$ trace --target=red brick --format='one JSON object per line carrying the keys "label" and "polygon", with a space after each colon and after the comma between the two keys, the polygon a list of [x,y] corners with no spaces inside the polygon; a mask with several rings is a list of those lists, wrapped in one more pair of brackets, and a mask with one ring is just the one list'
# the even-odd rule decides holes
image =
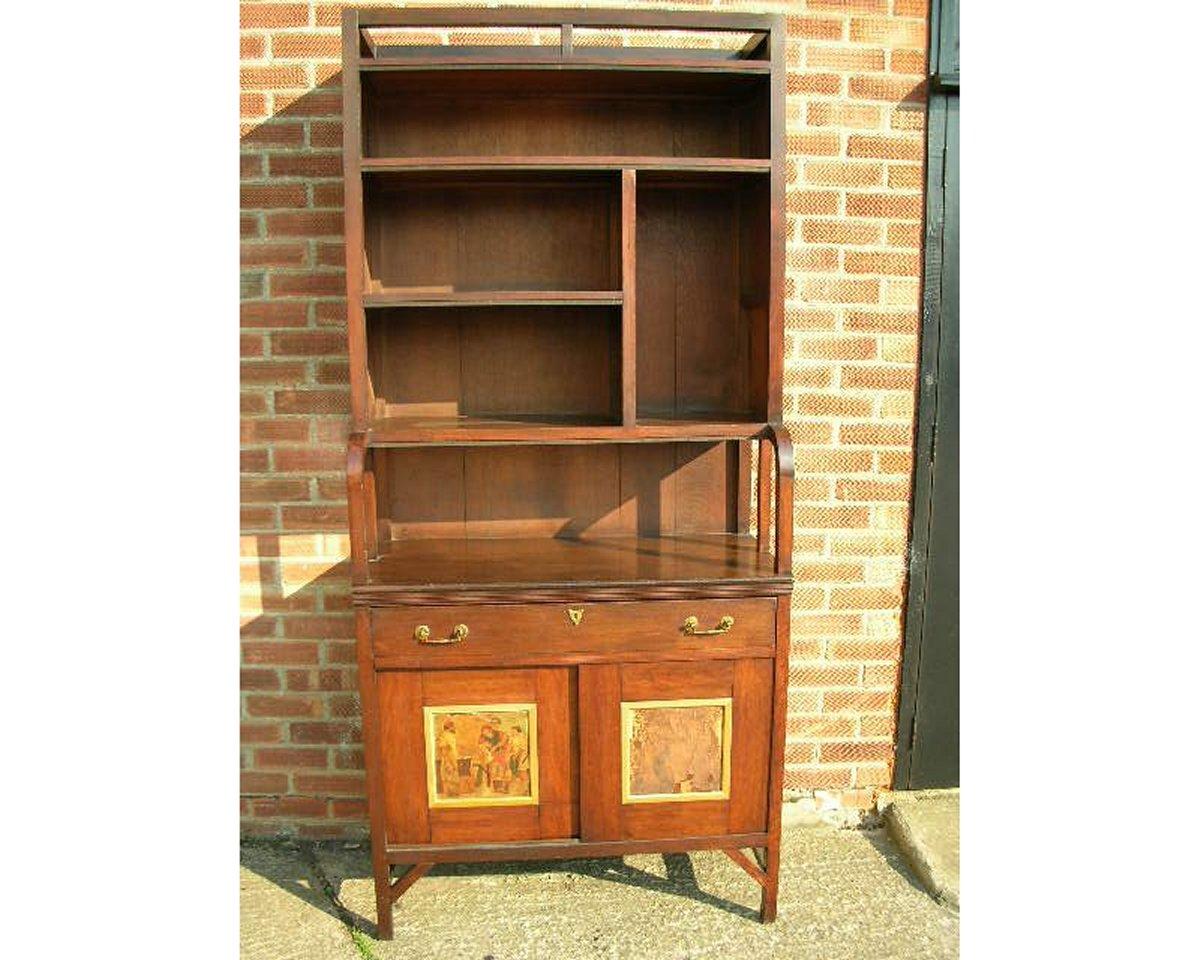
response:
{"label": "red brick", "polygon": [[367,805],[365,799],[342,799],[331,801],[331,816],[339,818],[347,818],[362,819],[367,817]]}
{"label": "red brick", "polygon": [[268,155],[268,169],[271,177],[329,178],[342,176],[342,156],[340,151],[336,152],[295,153],[273,153]]}
{"label": "red brick", "polygon": [[255,92],[240,92],[240,117],[245,118],[252,118],[265,117],[267,114],[266,99],[264,94]]}
{"label": "red brick", "polygon": [[803,296],[806,301],[842,304],[849,303],[876,303],[879,299],[879,281],[873,280],[810,277],[803,281]]}
{"label": "red brick", "polygon": [[926,68],[926,58],[923,50],[891,50],[890,70],[894,73],[913,75],[924,75]]}
{"label": "red brick", "polygon": [[247,209],[303,208],[308,204],[307,189],[301,184],[242,185],[240,193],[241,207]]}
{"label": "red brick", "polygon": [[813,101],[808,102],[806,110],[806,119],[809,126],[830,126],[869,129],[876,129],[882,125],[882,108],[873,105],[835,101]]}
{"label": "red brick", "polygon": [[788,682],[790,687],[807,687],[856,686],[859,679],[859,667],[842,665],[832,666],[792,663],[789,671]]}
{"label": "red brick", "polygon": [[344,230],[342,213],[338,211],[312,211],[308,212],[292,212],[267,214],[266,226],[268,237],[296,237],[341,236]]}
{"label": "red brick", "polygon": [[307,246],[300,243],[252,243],[242,242],[241,247],[241,263],[242,267],[253,266],[305,266],[307,261]]}
{"label": "red brick", "polygon": [[308,480],[303,478],[241,478],[241,500],[245,503],[274,503],[282,501],[306,501],[310,499]]}
{"label": "red brick", "polygon": [[246,384],[264,384],[297,385],[306,381],[307,371],[303,362],[281,362],[266,360],[260,361],[246,361],[241,364],[241,383]]}
{"label": "red brick", "polygon": [[879,45],[891,48],[900,47],[924,49],[925,45],[925,23],[900,20],[893,18],[854,18],[850,20],[849,38],[852,42]]}
{"label": "red brick", "polygon": [[889,711],[892,705],[891,694],[874,691],[828,690],[823,693],[823,711],[827,713],[852,712],[882,712]]}
{"label": "red brick", "polygon": [[344,414],[349,412],[349,403],[348,392],[344,390],[296,390],[292,391],[277,391],[274,396],[275,410],[277,414],[324,414],[333,413]]}
{"label": "red brick", "polygon": [[354,724],[342,722],[294,722],[290,728],[290,739],[292,743],[343,745],[352,744],[361,741],[361,733]]}
{"label": "red brick", "polygon": [[785,743],[784,764],[811,763],[817,760],[817,748],[815,744],[805,743]]}
{"label": "red brick", "polygon": [[842,370],[842,386],[848,388],[884,390],[912,390],[915,382],[915,368],[911,366],[893,367],[872,365],[859,367],[847,367]]}
{"label": "red brick", "polygon": [[241,334],[239,338],[239,348],[240,356],[244,358],[251,357],[261,357],[264,351],[264,340],[262,336],[258,334]]}
{"label": "red brick", "polygon": [[892,103],[923,103],[925,98],[925,80],[916,81],[909,77],[894,77],[886,75],[877,76],[857,76],[849,78],[849,96],[854,99],[881,101]]}
{"label": "red brick", "polygon": [[313,717],[320,716],[322,709],[322,702],[317,698],[282,695],[278,696],[260,695],[252,695],[245,698],[246,711],[252,717]]}
{"label": "red brick", "polygon": [[282,525],[284,530],[301,531],[332,531],[343,532],[347,522],[347,513],[345,507],[339,506],[284,506],[281,510]]}
{"label": "red brick", "polygon": [[316,798],[292,796],[253,801],[252,809],[255,816],[262,817],[323,817],[327,814],[328,801]]}
{"label": "red brick", "polygon": [[240,84],[243,90],[261,89],[270,90],[307,87],[308,83],[305,67],[298,65],[273,65],[271,66],[243,66],[240,70]]}
{"label": "red brick", "polygon": [[823,162],[811,162],[804,165],[804,181],[810,185],[861,187],[879,186],[883,183],[884,169],[883,164],[839,161],[827,161]]}
{"label": "red brick", "polygon": [[266,773],[243,771],[240,776],[240,793],[245,794],[280,794],[287,790],[287,778],[285,774]]}
{"label": "red brick", "polygon": [[910,137],[895,137],[851,135],[848,142],[848,155],[852,157],[893,159],[904,160],[921,160],[924,153],[923,143]]}
{"label": "red brick", "polygon": [[242,442],[264,442],[283,441],[304,442],[309,439],[309,421],[305,419],[248,419],[241,422],[240,438]]}
{"label": "red brick", "polygon": [[239,52],[240,59],[245,60],[262,59],[265,55],[265,40],[263,36],[244,35],[240,37]]}
{"label": "red brick", "polygon": [[822,191],[805,191],[789,189],[786,194],[786,209],[788,213],[821,214],[835,214],[838,210],[838,196],[836,192]]}
{"label": "red brick", "polygon": [[821,69],[846,72],[865,70],[883,70],[885,66],[885,58],[883,49],[869,49],[849,47],[830,47],[811,45],[806,48],[805,57],[805,65],[810,69]]}
{"label": "red brick", "polygon": [[282,741],[282,726],[277,723],[242,723],[240,727],[240,742],[244,744],[263,743],[276,743]]}
{"label": "red brick", "polygon": [[278,60],[287,60],[340,59],[342,39],[339,34],[277,34],[272,37],[272,58]]}
{"label": "red brick", "polygon": [[274,747],[257,749],[254,753],[255,765],[260,768],[328,768],[328,751],[324,749],[312,748]]}
{"label": "red brick", "polygon": [[365,762],[364,755],[364,751],[360,749],[345,749],[333,751],[334,767],[337,769],[350,769],[359,770],[364,769]]}
{"label": "red brick", "polygon": [[261,216],[257,214],[242,214],[240,218],[240,238],[250,238],[262,236],[262,223]]}
{"label": "red brick", "polygon": [[866,13],[887,14],[888,0],[807,0],[806,5],[807,9],[815,11],[824,10],[841,13]]}
{"label": "red brick", "polygon": [[841,39],[844,32],[844,22],[841,18],[819,17],[787,16],[786,21],[786,32],[788,36],[809,39]]}
{"label": "red brick", "polygon": [[[317,265],[345,269],[345,253],[343,244],[323,243],[317,245]],[[339,200],[339,206],[341,186],[338,184]]]}
{"label": "red brick", "polygon": [[876,342],[874,337],[836,336],[817,337],[813,336],[806,336],[799,339],[798,350],[799,357],[807,359],[856,360],[874,359],[876,355]]}
{"label": "red brick", "polygon": [[277,642],[258,641],[241,643],[242,663],[249,664],[294,665],[309,664],[316,665],[319,661],[318,647],[317,643],[288,641]]}
{"label": "red brick", "polygon": [[808,789],[834,789],[851,786],[852,768],[846,767],[842,768],[818,766],[788,767],[784,775],[784,786],[789,789],[803,790]]}
{"label": "red brick", "polygon": [[365,795],[365,781],[361,776],[345,775],[330,775],[298,774],[293,777],[295,790],[322,796],[343,795],[357,797]]}
{"label": "red brick", "polygon": [[907,501],[909,490],[908,481],[883,481],[848,479],[838,479],[836,486],[836,497],[840,500],[865,501]]}
{"label": "red brick", "polygon": [[806,562],[797,565],[794,569],[794,577],[797,582],[846,583],[856,583],[862,581],[864,574],[864,566],[860,563]]}
{"label": "red brick", "polygon": [[882,610],[896,609],[902,604],[903,597],[900,591],[881,587],[835,587],[831,590],[830,607],[834,609]]}
{"label": "red brick", "polygon": [[283,621],[283,637],[305,639],[353,638],[355,634],[354,629],[354,619],[350,616],[329,615],[319,616],[285,617]]}
{"label": "red brick", "polygon": [[240,451],[240,472],[245,473],[263,473],[269,469],[269,451],[265,449],[245,449]]}
{"label": "red brick", "polygon": [[835,95],[841,92],[841,78],[835,74],[802,73],[788,72],[786,79],[786,91],[787,95],[812,94]]}
{"label": "red brick", "polygon": [[[272,355],[277,356],[317,356],[331,354],[344,354],[348,348],[344,334],[320,331],[307,331],[302,333],[280,333],[272,335]],[[344,276],[338,274],[339,278]]]}
{"label": "red brick", "polygon": [[303,145],[304,137],[303,123],[296,121],[282,121],[275,117],[260,123],[243,125],[241,145],[244,149],[248,147],[299,147]]}
{"label": "red brick", "polygon": [[908,424],[842,424],[840,430],[840,439],[843,444],[856,445],[875,445],[908,446],[911,442],[911,432]]}
{"label": "red brick", "polygon": [[240,29],[258,29],[270,27],[296,27],[308,25],[308,6],[303,4],[258,3],[241,3],[240,8]]}
{"label": "red brick", "polygon": [[294,96],[276,94],[274,98],[276,111],[286,111],[288,117],[293,119],[317,117],[337,117],[341,115],[342,107],[342,96],[340,90],[326,89],[317,89],[306,93]]}
{"label": "red brick", "polygon": [[244,415],[249,414],[262,413],[266,413],[266,406],[264,397],[260,394],[256,393],[242,392],[240,395],[240,412]]}
{"label": "red brick", "polygon": [[865,273],[916,277],[920,275],[920,259],[918,254],[857,251],[846,251],[844,268],[847,273]]}
{"label": "red brick", "polygon": [[866,742],[842,741],[840,742],[824,742],[819,745],[821,761],[835,763],[891,760],[895,747],[889,742]]}
{"label": "red brick", "polygon": [[263,157],[259,154],[249,153],[239,154],[239,175],[241,180],[251,180],[257,178],[262,177],[264,173]]}
{"label": "red brick", "polygon": [[317,273],[273,273],[270,278],[270,293],[274,297],[303,296],[307,297],[318,296],[339,296],[344,294],[346,281],[344,271]]}
{"label": "red brick", "polygon": [[922,198],[918,195],[910,196],[873,193],[847,194],[847,215],[854,216],[889,219],[904,219],[921,220],[923,213]]}
{"label": "red brick", "polygon": [[795,509],[795,524],[797,528],[822,529],[832,527],[840,528],[865,527],[869,526],[870,516],[868,508],[834,506],[824,507],[805,505]]}
{"label": "red brick", "polygon": [[242,327],[256,328],[304,327],[308,324],[308,308],[307,303],[294,302],[283,302],[242,303],[240,311]]}

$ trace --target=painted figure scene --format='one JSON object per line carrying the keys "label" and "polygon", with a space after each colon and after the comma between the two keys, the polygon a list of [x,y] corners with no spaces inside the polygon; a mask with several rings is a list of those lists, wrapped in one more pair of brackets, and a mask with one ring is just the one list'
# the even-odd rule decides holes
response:
{"label": "painted figure scene", "polygon": [[532,725],[530,711],[521,709],[508,711],[468,712],[435,712],[432,719],[434,725],[436,754],[436,799],[440,801],[489,800],[532,797],[530,734]]}
{"label": "painted figure scene", "polygon": [[644,796],[679,795],[697,793],[709,794],[722,792],[725,725],[725,706],[718,704],[630,707],[628,754],[628,796]]}

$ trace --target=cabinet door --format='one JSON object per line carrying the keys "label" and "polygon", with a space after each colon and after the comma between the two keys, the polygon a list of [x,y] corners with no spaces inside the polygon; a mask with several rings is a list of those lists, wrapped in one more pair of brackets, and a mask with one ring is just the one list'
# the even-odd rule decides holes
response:
{"label": "cabinet door", "polygon": [[720,661],[587,665],[579,667],[579,696],[581,836],[584,840],[652,839],[765,832],[772,711],[773,660],[764,658]]}
{"label": "cabinet door", "polygon": [[389,843],[467,843],[562,838],[577,835],[578,812],[573,682],[568,667],[506,670],[390,671],[377,673],[387,836]]}

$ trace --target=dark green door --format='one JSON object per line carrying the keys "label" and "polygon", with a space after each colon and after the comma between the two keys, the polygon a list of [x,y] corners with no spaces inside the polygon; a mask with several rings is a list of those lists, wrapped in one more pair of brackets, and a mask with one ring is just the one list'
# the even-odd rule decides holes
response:
{"label": "dark green door", "polygon": [[894,785],[899,790],[959,785],[959,633],[958,610],[959,299],[958,294],[959,202],[959,122],[957,0],[935,0],[931,12],[930,89],[928,122],[924,286],[909,576]]}

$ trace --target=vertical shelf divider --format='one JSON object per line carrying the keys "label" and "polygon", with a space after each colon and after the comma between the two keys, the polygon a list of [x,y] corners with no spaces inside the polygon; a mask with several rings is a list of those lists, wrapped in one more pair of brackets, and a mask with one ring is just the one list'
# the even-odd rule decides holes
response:
{"label": "vertical shelf divider", "polygon": [[622,169],[621,224],[622,300],[622,421],[625,428],[634,426],[637,418],[636,323],[636,169]]}

